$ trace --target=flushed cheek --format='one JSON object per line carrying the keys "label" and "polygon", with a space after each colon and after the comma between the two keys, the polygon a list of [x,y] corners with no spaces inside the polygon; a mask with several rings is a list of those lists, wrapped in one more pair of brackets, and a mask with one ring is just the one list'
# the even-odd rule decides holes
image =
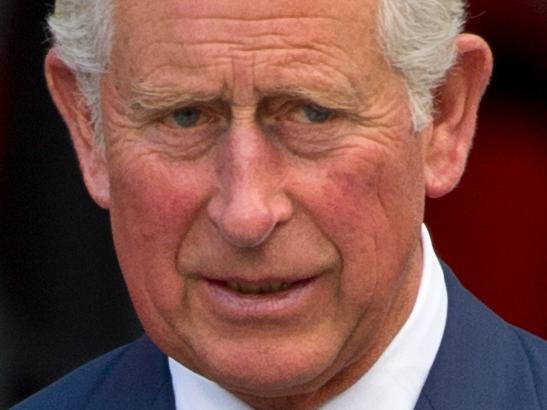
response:
{"label": "flushed cheek", "polygon": [[133,298],[149,300],[159,310],[167,312],[177,307],[184,296],[184,285],[176,269],[176,257],[179,247],[201,207],[205,193],[204,178],[200,178],[200,172],[194,168],[192,173],[186,173],[183,167],[169,167],[155,157],[146,155],[139,158],[134,157],[112,162],[111,173],[111,218],[114,241],[122,270]]}
{"label": "flushed cheek", "polygon": [[341,279],[342,299],[348,301],[350,305],[366,303],[378,298],[390,284],[390,279],[394,273],[399,272],[412,247],[412,242],[419,229],[420,204],[413,200],[417,186],[413,181],[416,170],[404,161],[379,151],[374,154],[348,156],[323,163],[321,172],[307,172],[306,182],[300,186],[300,201],[306,205],[310,213],[321,229],[338,248],[343,260],[344,271]]}

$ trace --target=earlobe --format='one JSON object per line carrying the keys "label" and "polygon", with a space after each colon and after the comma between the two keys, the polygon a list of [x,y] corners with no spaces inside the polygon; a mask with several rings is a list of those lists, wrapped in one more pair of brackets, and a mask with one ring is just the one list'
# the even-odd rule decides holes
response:
{"label": "earlobe", "polygon": [[456,65],[449,71],[443,84],[438,90],[437,95],[435,116],[432,127],[428,131],[425,149],[425,168],[426,190],[428,196],[434,198],[442,196],[453,190],[458,183],[464,171],[467,159],[472,143],[475,130],[475,125],[480,101],[488,83],[492,69],[492,54],[486,42],[479,37],[468,34],[461,34],[457,40],[458,60]]}
{"label": "earlobe", "polygon": [[85,184],[91,196],[98,205],[104,208],[109,208],[109,181],[104,150],[95,140],[95,134],[91,124],[89,110],[80,92],[74,72],[62,62],[54,50],[50,50],[45,61],[45,74],[48,88],[55,104],[68,128],[76,151]]}

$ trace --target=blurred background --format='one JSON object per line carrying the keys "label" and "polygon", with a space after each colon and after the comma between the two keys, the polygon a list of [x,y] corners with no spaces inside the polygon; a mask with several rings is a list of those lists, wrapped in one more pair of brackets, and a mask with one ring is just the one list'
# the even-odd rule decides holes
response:
{"label": "blurred background", "polygon": [[[93,204],[84,189],[67,132],[47,94],[42,73],[42,64],[47,44],[44,26],[45,15],[51,10],[51,2],[0,0],[0,408],[6,408],[90,359],[137,337],[141,331],[119,272],[110,237],[108,215]],[[496,58],[494,76],[483,105],[475,144],[466,174],[457,190],[447,197],[428,202],[426,219],[439,255],[452,266],[463,283],[485,303],[508,321],[547,339],[547,0],[471,0],[468,30],[484,36],[492,46]]]}

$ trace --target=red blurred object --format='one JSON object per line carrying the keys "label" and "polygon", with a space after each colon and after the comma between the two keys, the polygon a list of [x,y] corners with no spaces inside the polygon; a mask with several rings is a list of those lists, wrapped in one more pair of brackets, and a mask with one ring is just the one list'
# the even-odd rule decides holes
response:
{"label": "red blurred object", "polygon": [[[547,93],[545,89],[533,95],[515,92],[526,81],[536,82],[540,90],[547,80],[547,3],[543,0],[530,0],[521,2],[485,0],[471,0],[468,31],[477,33],[486,38],[494,50],[494,57],[499,64],[494,71],[494,80],[479,117],[479,127],[467,171],[459,187],[451,194],[439,200],[428,201],[426,218],[439,254],[453,267],[464,284],[484,302],[508,321],[547,338],[547,124],[544,117],[547,112]],[[506,71],[496,79],[496,73]],[[506,68],[514,62],[515,67]]]}
{"label": "red blurred object", "polygon": [[[466,174],[456,191],[444,198],[428,202],[426,218],[439,254],[453,267],[460,278],[470,290],[507,320],[547,338],[547,131],[545,119],[547,112],[547,91],[543,90],[543,99],[530,104],[523,95],[515,96],[510,93],[524,81],[542,75],[544,85],[547,69],[547,0],[525,0],[518,2],[494,0],[470,0],[468,31],[480,34],[492,45],[497,64],[495,73],[511,61],[522,68],[515,78],[509,78],[515,85],[498,83],[495,76],[490,92],[492,96],[485,101],[479,120],[478,134]],[[4,190],[1,183],[5,170],[8,70],[7,50],[0,50],[0,198]],[[499,90],[505,87],[512,88],[509,93]]]}
{"label": "red blurred object", "polygon": [[452,266],[466,287],[508,321],[547,339],[547,121],[547,2],[543,0],[529,0],[518,2],[487,0],[471,0],[468,30],[486,38],[493,48],[495,61],[494,77],[481,110],[477,135],[466,173],[459,187],[447,197],[427,202],[426,219],[439,255]]}
{"label": "red blurred object", "polygon": [[426,219],[439,255],[452,266],[464,284],[483,301],[508,321],[547,339],[547,124],[544,120],[545,113],[535,113],[514,103],[489,102],[480,116],[480,125],[466,173],[459,187],[445,198],[428,201]]}

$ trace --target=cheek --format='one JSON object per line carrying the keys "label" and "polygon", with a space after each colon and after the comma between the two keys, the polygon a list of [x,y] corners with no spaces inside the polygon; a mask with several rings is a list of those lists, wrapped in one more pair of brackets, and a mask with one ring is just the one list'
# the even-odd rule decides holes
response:
{"label": "cheek", "polygon": [[411,257],[416,246],[423,217],[423,200],[416,198],[423,198],[423,178],[417,144],[408,144],[403,152],[369,151],[364,155],[350,155],[321,164],[321,170],[308,171],[305,183],[295,189],[302,193],[301,202],[306,204],[308,212],[331,242],[335,244],[342,256],[343,270],[341,281],[342,298],[354,306],[372,303],[388,294]]}
{"label": "cheek", "polygon": [[143,301],[150,300],[159,310],[169,310],[169,306],[175,306],[179,304],[184,292],[181,281],[176,269],[176,255],[180,245],[196,217],[206,196],[206,184],[199,169],[193,167],[192,172],[182,168],[170,168],[165,162],[152,157],[132,158],[112,160],[111,171],[111,218],[114,242],[120,265],[135,305],[143,305]]}

